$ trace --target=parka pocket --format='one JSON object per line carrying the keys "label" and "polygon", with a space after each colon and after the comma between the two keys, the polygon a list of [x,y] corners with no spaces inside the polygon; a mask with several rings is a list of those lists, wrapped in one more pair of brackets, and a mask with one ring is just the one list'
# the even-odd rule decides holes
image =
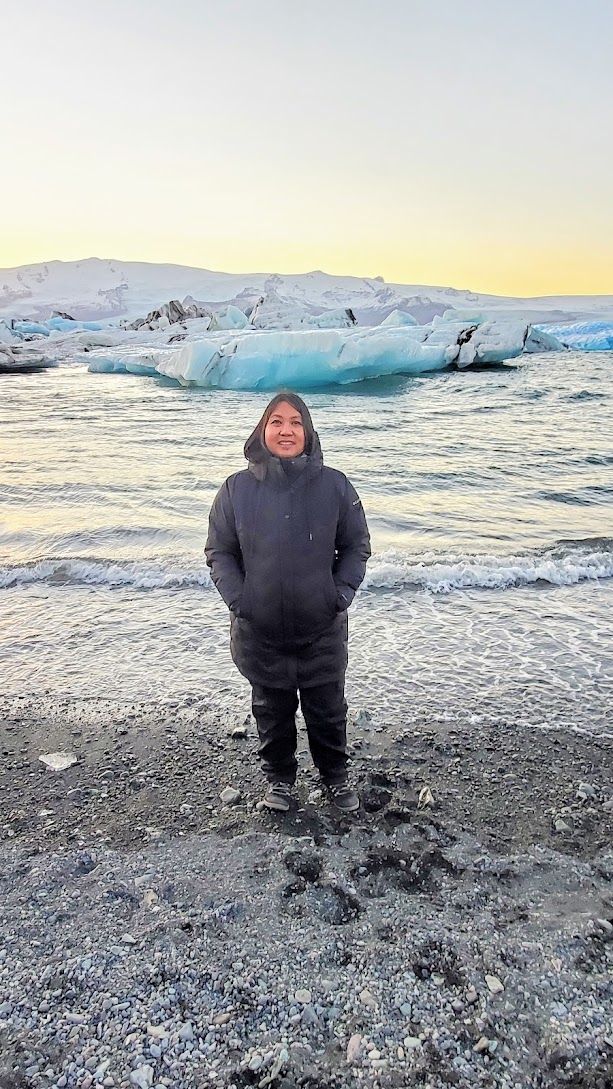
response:
{"label": "parka pocket", "polygon": [[250,590],[247,577],[246,576],[243,586],[239,602],[239,616],[243,619],[249,620],[250,616]]}
{"label": "parka pocket", "polygon": [[338,594],[337,587],[331,574],[326,586],[326,600],[329,606],[332,615],[336,615],[339,611]]}

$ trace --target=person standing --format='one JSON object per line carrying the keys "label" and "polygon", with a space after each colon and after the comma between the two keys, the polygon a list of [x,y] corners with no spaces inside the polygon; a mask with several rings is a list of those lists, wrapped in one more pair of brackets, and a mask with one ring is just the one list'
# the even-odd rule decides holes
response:
{"label": "person standing", "polygon": [[369,534],[361,501],[345,474],[324,465],[319,439],[305,402],[293,393],[280,393],[272,399],[243,448],[249,468],[227,478],[212,504],[205,552],[212,579],[231,614],[231,652],[234,663],[251,684],[253,713],[259,736],[259,756],[268,787],[263,799],[265,807],[284,812],[289,809],[296,776],[297,734],[295,717],[300,697],[311,755],[333,804],[345,813],[359,808],[359,795],[349,786],[344,685],[348,656],[348,609],[364,577],[370,550]]}

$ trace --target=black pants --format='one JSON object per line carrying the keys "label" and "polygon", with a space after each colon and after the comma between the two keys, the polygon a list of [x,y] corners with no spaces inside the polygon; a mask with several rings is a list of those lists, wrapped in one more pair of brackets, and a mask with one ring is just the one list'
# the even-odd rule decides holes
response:
{"label": "black pants", "polygon": [[[300,702],[306,725],[309,745],[313,761],[327,785],[338,785],[345,782],[347,777],[346,728],[347,705],[344,696],[344,679],[337,682],[300,689]],[[252,685],[252,707],[260,741],[259,754],[265,776],[271,782],[279,781],[294,784],[298,764],[296,760],[297,734],[295,717],[298,706],[298,692],[294,689],[283,689]]]}

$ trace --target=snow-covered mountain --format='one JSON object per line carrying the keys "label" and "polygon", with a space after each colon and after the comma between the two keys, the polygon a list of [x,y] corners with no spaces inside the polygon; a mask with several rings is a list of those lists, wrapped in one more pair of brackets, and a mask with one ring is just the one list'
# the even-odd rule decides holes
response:
{"label": "snow-covered mountain", "polygon": [[494,317],[520,313],[529,322],[548,322],[613,318],[613,296],[564,296],[521,299],[482,294],[450,287],[386,284],[381,277],[371,278],[332,276],[320,271],[296,275],[224,273],[178,265],[119,261],[108,259],[90,258],[72,262],[55,261],[0,270],[0,317],[46,318],[51,310],[62,310],[81,320],[101,318],[141,316],[171,298],[184,299],[187,295],[199,303],[217,308],[222,304],[233,304],[243,309],[256,303],[261,296],[274,292],[283,300],[316,314],[328,309],[351,308],[360,324],[376,325],[395,309],[411,313],[421,325],[450,308],[466,311],[485,310]]}

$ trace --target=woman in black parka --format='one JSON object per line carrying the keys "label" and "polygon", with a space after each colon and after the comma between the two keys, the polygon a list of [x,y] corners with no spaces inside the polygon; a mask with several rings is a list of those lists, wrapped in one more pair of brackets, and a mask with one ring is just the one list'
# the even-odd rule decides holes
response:
{"label": "woman in black parka", "polygon": [[360,498],[344,474],[324,465],[319,440],[305,402],[293,393],[275,395],[243,448],[249,468],[230,476],[219,490],[210,513],[206,555],[214,583],[231,612],[231,654],[237,667],[253,686],[252,708],[260,739],[259,755],[269,786],[263,801],[270,808],[287,812],[296,775],[296,714],[299,694],[312,756],[334,804],[345,812],[359,808],[359,798],[347,783],[345,676],[348,638],[347,610],[364,576],[371,543]]}

